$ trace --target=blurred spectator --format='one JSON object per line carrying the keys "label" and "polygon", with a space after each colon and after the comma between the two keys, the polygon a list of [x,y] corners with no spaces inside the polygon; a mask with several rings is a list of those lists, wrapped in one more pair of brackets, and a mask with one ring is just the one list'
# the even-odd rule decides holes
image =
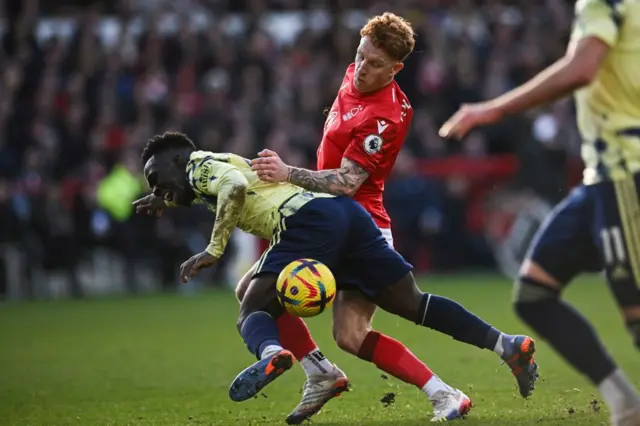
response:
{"label": "blurred spectator", "polygon": [[213,219],[207,214],[174,212],[156,223],[132,215],[131,201],[145,190],[137,157],[147,137],[167,129],[186,131],[203,149],[234,152],[250,158],[264,146],[278,151],[288,163],[313,166],[327,107],[331,105],[346,66],[353,60],[360,27],[369,15],[390,9],[410,19],[418,33],[417,46],[398,79],[416,110],[412,129],[385,196],[397,229],[398,248],[411,259],[424,247],[431,248],[431,266],[436,269],[492,265],[490,250],[466,217],[473,208],[474,177],[457,172],[445,178],[426,178],[422,159],[439,161],[455,154],[480,163],[494,154],[516,153],[524,166],[517,182],[521,188],[532,188],[546,199],[555,201],[565,192],[564,164],[576,154],[576,136],[569,102],[475,132],[463,144],[446,142],[437,137],[436,127],[461,104],[494,96],[526,80],[562,53],[571,21],[571,2],[405,0],[385,3],[356,0],[207,0],[135,0],[83,2],[26,0],[6,3],[4,31],[0,56],[0,176],[0,213],[2,217],[2,244],[17,246],[47,269],[62,269],[69,275],[73,294],[83,293],[76,281],[81,262],[91,257],[92,248],[104,247],[125,261],[124,286],[136,292],[136,265],[155,259],[163,284],[175,282],[175,266],[190,254],[190,235],[197,232],[207,237]]}
{"label": "blurred spectator", "polygon": [[388,212],[393,219],[394,246],[412,263],[418,263],[418,257],[422,246],[427,245],[433,248],[433,237],[442,232],[445,212],[444,207],[444,197],[442,185],[435,181],[421,177],[417,172],[418,165],[406,150],[399,155],[393,170],[393,174],[386,186],[384,197]]}

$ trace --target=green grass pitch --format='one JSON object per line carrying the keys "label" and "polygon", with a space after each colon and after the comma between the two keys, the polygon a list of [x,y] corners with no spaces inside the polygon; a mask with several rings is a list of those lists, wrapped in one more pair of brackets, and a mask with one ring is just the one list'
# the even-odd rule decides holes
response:
{"label": "green grass pitch", "polygon": [[[189,297],[157,296],[135,298],[0,305],[0,424],[46,426],[77,425],[95,426],[118,425],[283,425],[286,414],[297,404],[304,375],[298,366],[264,390],[264,395],[240,404],[229,400],[227,387],[238,372],[253,361],[235,329],[237,304],[231,292],[219,291]],[[607,425],[608,414],[590,384],[563,363],[543,342],[537,345],[542,378],[533,397],[524,402],[517,394],[514,379],[494,354],[461,343],[385,313],[377,313],[375,327],[404,342],[440,376],[469,394],[476,404],[465,425]],[[376,367],[341,352],[331,340],[330,313],[307,321],[325,354],[349,374],[353,390],[332,401],[313,420],[314,425],[422,425],[428,422],[432,410],[425,397],[416,389],[393,379],[384,379]],[[508,281],[491,275],[421,278],[424,289],[456,299],[507,333],[527,331],[515,318],[509,305],[511,290]],[[567,299],[575,303],[594,323],[607,345],[636,384],[640,384],[639,359],[605,284],[597,277],[579,280],[568,290]],[[379,399],[392,391],[396,402],[385,408]]]}

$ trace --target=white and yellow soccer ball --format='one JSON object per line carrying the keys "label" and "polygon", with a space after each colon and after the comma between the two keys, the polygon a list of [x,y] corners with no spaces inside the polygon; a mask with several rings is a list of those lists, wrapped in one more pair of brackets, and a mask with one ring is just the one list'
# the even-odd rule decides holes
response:
{"label": "white and yellow soccer ball", "polygon": [[312,317],[318,315],[331,306],[335,298],[336,292],[336,282],[333,274],[327,266],[317,260],[309,259],[299,259],[292,262],[283,269],[279,275],[277,282],[277,297],[282,306],[291,314],[298,317]]}

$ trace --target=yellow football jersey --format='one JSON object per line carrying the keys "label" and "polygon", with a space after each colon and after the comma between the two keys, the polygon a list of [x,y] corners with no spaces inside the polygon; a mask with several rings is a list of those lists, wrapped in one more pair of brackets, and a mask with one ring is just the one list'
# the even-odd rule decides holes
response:
{"label": "yellow football jersey", "polygon": [[640,170],[640,0],[578,0],[575,7],[576,17],[569,48],[573,49],[579,40],[586,37],[596,37],[609,45],[609,52],[595,78],[590,85],[579,90],[575,94],[577,113],[577,123],[582,139],[581,153],[585,163],[584,184],[591,184],[607,180],[621,180]]}
{"label": "yellow football jersey", "polygon": [[[204,151],[197,151],[191,154],[187,167],[187,178],[196,195],[195,203],[205,204],[209,210],[215,213],[217,209],[218,195],[222,187],[239,183],[246,187],[245,201],[240,216],[234,225],[244,231],[265,239],[271,239],[283,227],[283,219],[293,214],[309,201],[319,197],[332,197],[332,195],[309,192],[297,186],[287,183],[270,183],[261,181],[251,167],[249,160],[234,154],[226,153],[215,153]],[[218,235],[213,234],[210,246],[211,250],[215,256],[220,256],[226,247],[228,236],[233,229],[228,229]]]}

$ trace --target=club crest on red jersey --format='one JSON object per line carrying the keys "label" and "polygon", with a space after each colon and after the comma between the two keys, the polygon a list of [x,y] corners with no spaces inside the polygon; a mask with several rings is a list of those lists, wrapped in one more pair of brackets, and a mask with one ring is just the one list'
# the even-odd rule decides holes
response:
{"label": "club crest on red jersey", "polygon": [[325,123],[325,132],[330,129],[336,124],[337,120],[336,121],[338,114],[336,111],[331,111],[328,116]]}

